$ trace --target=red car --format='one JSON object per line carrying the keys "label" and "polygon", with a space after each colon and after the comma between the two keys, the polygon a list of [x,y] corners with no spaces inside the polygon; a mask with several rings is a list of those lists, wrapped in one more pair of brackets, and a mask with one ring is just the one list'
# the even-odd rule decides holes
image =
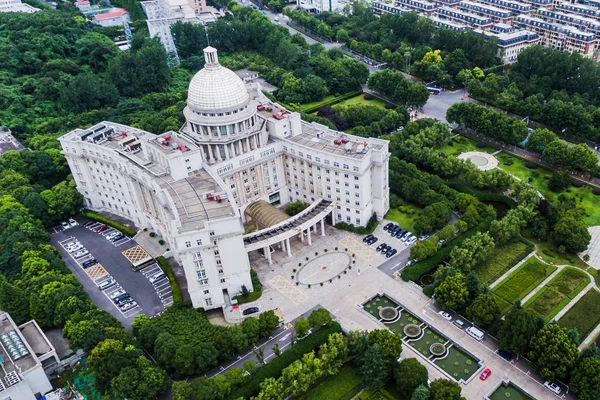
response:
{"label": "red car", "polygon": [[480,375],[480,379],[482,380],[486,380],[491,374],[491,370],[488,368],[486,368]]}
{"label": "red car", "polygon": [[97,231],[95,232],[102,232],[108,229],[108,226],[107,225],[103,225],[101,226],[95,230]]}

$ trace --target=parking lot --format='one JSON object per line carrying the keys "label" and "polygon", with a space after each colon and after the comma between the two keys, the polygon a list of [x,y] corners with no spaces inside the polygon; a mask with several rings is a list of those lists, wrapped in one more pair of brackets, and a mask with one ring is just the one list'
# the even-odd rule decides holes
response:
{"label": "parking lot", "polygon": [[130,327],[136,315],[143,313],[152,316],[161,312],[172,303],[172,294],[168,278],[163,278],[152,283],[150,278],[162,271],[156,262],[137,272],[132,269],[131,258],[132,249],[136,254],[144,250],[131,238],[119,235],[114,241],[108,240],[119,232],[110,227],[102,228],[103,224],[94,222],[85,227],[79,224],[65,228],[59,227],[51,229],[52,238],[51,242],[60,251],[67,266],[76,276],[97,306],[109,312],[123,323],[126,327]]}

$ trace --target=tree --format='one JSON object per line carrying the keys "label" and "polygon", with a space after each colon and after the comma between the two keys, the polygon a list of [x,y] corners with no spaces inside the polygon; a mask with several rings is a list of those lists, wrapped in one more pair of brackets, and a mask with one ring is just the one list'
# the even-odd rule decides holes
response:
{"label": "tree", "polygon": [[457,233],[457,228],[453,225],[447,225],[447,226],[443,228],[439,231],[438,236],[439,240],[449,241],[455,237]]}
{"label": "tree", "polygon": [[259,316],[260,332],[260,337],[267,337],[278,327],[279,323],[279,317],[276,316],[273,310],[269,310],[269,311],[261,313]]}
{"label": "tree", "polygon": [[308,332],[310,328],[310,324],[309,321],[304,318],[300,318],[298,319],[297,319],[294,325],[295,330],[298,337],[304,337]]}
{"label": "tree", "polygon": [[464,275],[457,273],[453,276],[447,276],[444,280],[435,290],[435,298],[444,308],[448,308],[456,310],[461,310],[468,300],[469,294]]}
{"label": "tree", "polygon": [[553,173],[551,178],[548,184],[549,189],[555,192],[560,192],[564,190],[570,186],[572,179],[571,175],[567,172],[563,171],[557,171]]}
{"label": "tree", "polygon": [[428,381],[428,373],[427,368],[420,363],[414,358],[404,358],[397,366],[395,369],[394,374],[395,381],[399,392],[404,395],[405,399],[410,397],[420,385],[426,386]]}
{"label": "tree", "polygon": [[455,382],[451,381],[447,379],[437,379],[431,382],[429,390],[431,400],[465,400],[461,395],[461,388],[459,384]]}
{"label": "tree", "polygon": [[390,371],[389,363],[386,361],[384,353],[380,345],[376,343],[368,347],[365,353],[360,358],[359,374],[361,375],[363,384],[369,387],[383,387],[386,383],[388,379]]}
{"label": "tree", "polygon": [[517,302],[506,315],[504,321],[499,330],[497,337],[501,348],[511,353],[518,354],[526,354],[529,349],[529,344],[532,337],[536,334],[537,330],[536,322],[534,316],[522,308],[520,302]]}
{"label": "tree", "polygon": [[411,397],[410,400],[430,400],[430,395],[429,390],[426,385],[421,385],[416,388]]}
{"label": "tree", "polygon": [[571,384],[570,386],[579,400],[596,400],[600,391],[600,359],[593,357],[587,357],[577,363],[571,374]]}
{"label": "tree", "polygon": [[501,312],[494,297],[490,294],[479,294],[466,310],[467,317],[474,323],[482,328],[487,329],[495,320],[501,316]]}
{"label": "tree", "polygon": [[370,344],[378,344],[382,351],[385,359],[391,363],[392,363],[398,358],[402,351],[402,341],[399,335],[397,335],[386,329],[377,329],[372,331],[368,335],[368,340]]}
{"label": "tree", "polygon": [[410,250],[410,259],[420,261],[424,260],[434,255],[437,251],[437,246],[429,240],[423,240],[417,242]]}
{"label": "tree", "polygon": [[461,246],[453,248],[450,254],[450,264],[454,267],[464,272],[466,272],[476,267],[489,257],[494,248],[494,241],[487,232],[485,233],[477,232],[476,234],[464,240]]}
{"label": "tree", "polygon": [[242,330],[244,334],[251,344],[258,342],[260,335],[260,321],[255,318],[250,317],[245,319],[241,324]]}
{"label": "tree", "polygon": [[319,308],[311,312],[308,318],[308,320],[310,327],[315,328],[330,324],[332,320],[329,311],[323,308]]}
{"label": "tree", "polygon": [[163,370],[152,365],[150,361],[141,355],[136,361],[135,366],[121,369],[116,377],[112,379],[111,384],[112,392],[119,398],[125,398],[133,400],[142,400],[156,397],[157,394],[165,392],[169,386],[169,382],[167,374]]}
{"label": "tree", "polygon": [[567,330],[555,323],[551,323],[542,328],[531,340],[529,355],[534,367],[545,380],[552,380],[557,377],[562,379],[566,379],[578,356],[578,348],[571,340],[567,334]]}
{"label": "tree", "polygon": [[285,208],[285,213],[289,215],[289,216],[293,216],[299,213],[305,209],[309,206],[309,204],[301,201],[295,201],[297,202],[292,202],[287,204]]}
{"label": "tree", "polygon": [[142,351],[131,345],[125,346],[123,342],[115,339],[107,339],[100,343],[92,350],[88,359],[87,364],[95,378],[95,386],[99,392],[110,393],[111,381],[120,374],[123,369],[134,368],[138,357],[142,356]]}
{"label": "tree", "polygon": [[219,360],[219,352],[212,343],[208,343],[204,342],[206,343],[201,343],[195,346],[195,350],[194,354],[196,359],[196,366],[197,368],[196,373],[200,374],[206,372],[211,368],[217,365]]}
{"label": "tree", "polygon": [[591,236],[587,228],[587,224],[584,219],[584,215],[581,209],[571,209],[560,212],[552,234],[553,239],[560,245],[564,245],[567,250],[573,252],[580,252],[586,250],[591,240]]}
{"label": "tree", "polygon": [[10,314],[15,323],[20,324],[27,322],[30,318],[30,305],[26,293],[20,290],[8,281],[4,276],[0,275],[0,309]]}

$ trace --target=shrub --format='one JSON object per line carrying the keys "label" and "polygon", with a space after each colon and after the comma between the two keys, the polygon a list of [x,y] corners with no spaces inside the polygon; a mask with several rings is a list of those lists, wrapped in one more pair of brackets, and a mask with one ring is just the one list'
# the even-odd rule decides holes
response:
{"label": "shrub", "polygon": [[389,103],[385,103],[384,108],[387,109],[393,109],[397,108],[397,106],[393,104]]}
{"label": "shrub", "polygon": [[253,289],[253,292],[249,292],[245,295],[240,295],[234,298],[238,301],[238,304],[243,304],[255,301],[262,296],[262,285],[258,276],[255,270],[251,269],[250,272]]}
{"label": "shrub", "polygon": [[[525,164],[526,167],[530,169],[536,169],[538,166],[535,162],[531,161],[527,161]],[[504,163],[508,165],[510,165],[506,163],[506,162]]]}
{"label": "shrub", "polygon": [[163,256],[160,256],[155,259],[159,264],[162,270],[167,276],[169,280],[171,289],[173,294],[173,302],[178,303],[182,301],[182,297],[180,289],[178,285],[173,271],[171,267]]}
{"label": "shrub", "polygon": [[374,98],[374,96],[368,93],[366,93],[363,98],[366,100],[373,100]]}
{"label": "shrub", "polygon": [[594,188],[592,191],[593,194],[598,196],[599,194],[600,196],[600,188]]}
{"label": "shrub", "polygon": [[375,214],[373,214],[368,223],[366,227],[357,227],[351,224],[348,224],[344,222],[340,222],[335,225],[335,228],[348,231],[359,234],[369,234],[374,231],[378,224],[377,218]]}
{"label": "shrub", "polygon": [[149,235],[151,237],[156,237],[157,236],[155,232],[150,232]]}
{"label": "shrub", "polygon": [[578,180],[574,179],[573,181],[572,179],[572,186],[577,187],[575,188],[580,188],[584,186],[584,183]]}
{"label": "shrub", "polygon": [[103,216],[93,211],[88,210],[84,210],[83,215],[88,218],[95,221],[103,223],[116,229],[120,231],[124,234],[131,237],[136,236],[137,230],[123,225],[117,222]]}
{"label": "shrub", "polygon": [[477,142],[476,145],[476,147],[481,148],[485,148],[487,146],[486,143],[481,142]]}
{"label": "shrub", "polygon": [[162,239],[161,239],[157,242],[161,245],[164,245],[165,243],[166,242]]}

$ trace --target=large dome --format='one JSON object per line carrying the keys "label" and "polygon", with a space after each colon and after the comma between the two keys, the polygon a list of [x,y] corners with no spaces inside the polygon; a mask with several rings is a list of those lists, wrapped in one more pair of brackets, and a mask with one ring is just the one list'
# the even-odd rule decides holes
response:
{"label": "large dome", "polygon": [[217,50],[211,47],[204,48],[205,59],[206,63],[204,68],[195,74],[189,85],[188,94],[188,106],[197,111],[204,111],[233,110],[245,106],[249,100],[249,95],[246,87],[243,81],[232,71],[222,66],[218,63]]}

